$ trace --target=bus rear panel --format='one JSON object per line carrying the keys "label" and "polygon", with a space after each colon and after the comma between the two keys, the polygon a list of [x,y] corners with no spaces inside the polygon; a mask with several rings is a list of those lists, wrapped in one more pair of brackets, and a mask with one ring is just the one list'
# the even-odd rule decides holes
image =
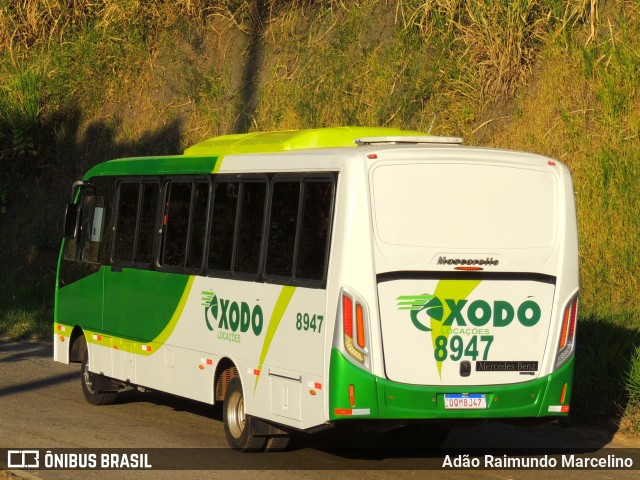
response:
{"label": "bus rear panel", "polygon": [[339,302],[340,315],[331,358],[331,419],[436,419],[537,417],[567,415],[570,408],[578,286],[575,211],[570,175],[562,164],[537,156],[477,149],[472,151],[385,151],[366,163],[370,205],[371,239],[365,246],[357,235],[350,235],[345,242],[356,241],[373,251],[375,298],[367,298],[368,283],[346,278]]}

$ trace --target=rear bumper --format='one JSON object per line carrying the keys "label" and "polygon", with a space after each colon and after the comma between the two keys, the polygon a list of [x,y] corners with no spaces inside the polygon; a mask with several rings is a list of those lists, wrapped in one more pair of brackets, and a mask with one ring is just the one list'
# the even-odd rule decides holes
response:
{"label": "rear bumper", "polygon": [[[568,415],[573,381],[574,357],[552,374],[530,381],[517,384],[473,387],[465,386],[445,387],[437,386],[419,386],[400,383],[377,377],[357,367],[350,362],[337,350],[333,348],[331,357],[330,390],[330,407],[329,416],[330,420],[351,419],[450,419],[564,416]],[[487,399],[487,408],[480,410],[445,410],[444,405],[444,393],[484,393]],[[349,395],[349,385],[353,385],[355,394],[353,405]],[[563,389],[565,390],[562,403]]]}

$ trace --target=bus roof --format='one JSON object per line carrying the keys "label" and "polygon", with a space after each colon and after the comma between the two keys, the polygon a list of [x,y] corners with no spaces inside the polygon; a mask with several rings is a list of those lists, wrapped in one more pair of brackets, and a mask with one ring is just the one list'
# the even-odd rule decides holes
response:
{"label": "bus roof", "polygon": [[226,135],[212,138],[197,144],[185,150],[185,155],[217,155],[263,153],[272,153],[290,150],[335,147],[357,147],[356,140],[362,137],[409,137],[424,136],[425,134],[413,131],[382,127],[336,127],[313,129],[247,133],[247,134]]}
{"label": "bus roof", "polygon": [[214,137],[187,148],[183,155],[126,158],[108,161],[95,166],[86,173],[85,179],[98,176],[123,175],[141,175],[183,173],[196,174],[214,172],[219,168],[221,157],[228,155],[271,153],[320,148],[353,147],[369,145],[419,144],[438,143],[459,144],[462,140],[457,138],[430,136],[421,132],[384,127],[336,127],[314,129],[277,131],[227,135]]}

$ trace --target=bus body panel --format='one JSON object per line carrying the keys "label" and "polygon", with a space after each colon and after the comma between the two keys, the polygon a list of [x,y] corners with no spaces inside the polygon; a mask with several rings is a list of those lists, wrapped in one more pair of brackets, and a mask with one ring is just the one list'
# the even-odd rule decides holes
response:
{"label": "bus body panel", "polygon": [[431,280],[400,280],[383,282],[378,285],[386,374],[389,380],[418,385],[495,385],[528,381],[548,372],[541,371],[547,344],[555,285],[540,282],[520,280],[494,280],[490,279],[473,278],[464,280],[437,279]]}
{"label": "bus body panel", "polygon": [[123,268],[103,267],[104,275],[104,296],[105,300],[103,311],[104,332],[119,337],[134,339],[144,342],[153,340],[160,335],[169,323],[179,304],[181,298],[190,279],[188,275],[129,268]]}
{"label": "bus body panel", "polygon": [[[159,294],[138,297],[138,307],[134,299],[126,299],[127,295],[159,288],[152,280],[159,272],[131,271],[128,280],[125,268],[118,287],[124,299],[105,307],[116,320],[103,330],[84,326],[91,361],[90,370],[112,378],[214,404],[213,374],[221,358],[230,358],[237,366],[244,387],[247,413],[299,428],[308,428],[326,422],[323,394],[326,389],[323,375],[325,334],[332,329],[326,314],[326,290],[168,274],[163,275],[179,277],[179,284],[171,285],[163,292],[163,301],[172,305],[158,310],[145,300],[160,299]],[[94,302],[101,303],[101,294],[95,290]],[[150,275],[149,286],[141,278]],[[128,324],[131,328],[126,336],[122,335]],[[56,338],[57,351],[63,342]],[[121,298],[111,291],[113,298]]]}
{"label": "bus body panel", "polygon": [[96,273],[89,275],[58,290],[57,294],[56,315],[57,322],[68,325],[74,325],[80,321],[86,328],[101,331],[103,327],[102,311],[103,305],[103,285],[104,269],[101,269]]}
{"label": "bus body panel", "polygon": [[[571,398],[571,386],[573,381],[574,357],[553,373],[523,383],[499,385],[475,385],[453,386],[412,385],[393,381],[373,375],[357,367],[338,350],[332,350],[330,418],[335,421],[358,419],[362,421],[385,419],[411,420],[503,418],[562,416],[568,415]],[[485,396],[487,403],[486,408],[478,409],[446,409],[444,400],[445,394],[477,394]],[[354,401],[349,397],[348,385],[353,385],[356,393]]]}

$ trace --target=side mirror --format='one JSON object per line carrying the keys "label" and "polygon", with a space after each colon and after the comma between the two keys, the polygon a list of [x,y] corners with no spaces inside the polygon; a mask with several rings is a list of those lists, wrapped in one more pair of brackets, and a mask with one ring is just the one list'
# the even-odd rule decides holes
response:
{"label": "side mirror", "polygon": [[64,228],[64,234],[65,238],[71,240],[76,238],[78,231],[79,226],[78,217],[78,205],[72,203],[68,203],[66,207],[65,215]]}

